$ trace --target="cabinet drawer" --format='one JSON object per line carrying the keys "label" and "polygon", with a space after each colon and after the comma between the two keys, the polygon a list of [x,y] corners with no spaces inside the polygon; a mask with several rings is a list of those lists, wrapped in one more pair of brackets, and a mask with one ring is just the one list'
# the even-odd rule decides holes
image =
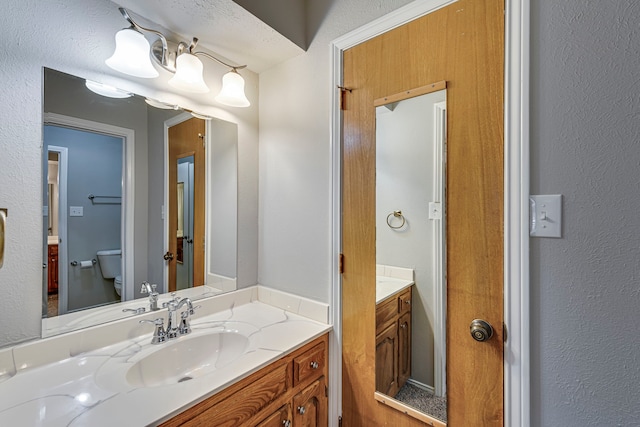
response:
{"label": "cabinet drawer", "polygon": [[188,421],[184,421],[178,425],[191,427],[198,426],[240,426],[263,409],[267,405],[285,393],[287,389],[287,378],[288,364],[282,364],[270,372],[226,399],[204,411]]}
{"label": "cabinet drawer", "polygon": [[379,304],[376,308],[376,336],[381,332],[391,323],[397,318],[399,302],[398,304],[398,298],[395,296]]}
{"label": "cabinet drawer", "polygon": [[403,314],[408,312],[411,311],[411,302],[412,296],[411,287],[410,287],[400,295],[399,300],[398,314]]}
{"label": "cabinet drawer", "polygon": [[326,349],[324,343],[321,343],[302,354],[294,358],[293,362],[294,374],[294,386],[310,378],[319,376],[324,372],[326,363]]}

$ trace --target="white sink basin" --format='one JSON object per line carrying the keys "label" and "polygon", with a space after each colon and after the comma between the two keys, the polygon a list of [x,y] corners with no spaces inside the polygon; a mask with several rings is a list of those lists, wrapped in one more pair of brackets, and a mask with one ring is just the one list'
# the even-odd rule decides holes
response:
{"label": "white sink basin", "polygon": [[235,360],[246,351],[249,345],[249,339],[244,335],[230,331],[221,331],[192,337],[186,336],[175,342],[169,342],[158,344],[158,350],[137,361],[126,373],[126,380],[132,387],[154,387],[179,383],[208,374],[227,365]]}

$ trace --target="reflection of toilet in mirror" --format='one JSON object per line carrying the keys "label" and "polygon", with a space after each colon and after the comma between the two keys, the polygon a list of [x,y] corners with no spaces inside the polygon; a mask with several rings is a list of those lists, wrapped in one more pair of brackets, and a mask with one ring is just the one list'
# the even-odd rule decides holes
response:
{"label": "reflection of toilet in mirror", "polygon": [[97,252],[97,255],[102,275],[104,279],[114,279],[114,287],[117,294],[121,297],[122,283],[121,271],[122,257],[122,251],[118,248],[113,250],[102,250]]}

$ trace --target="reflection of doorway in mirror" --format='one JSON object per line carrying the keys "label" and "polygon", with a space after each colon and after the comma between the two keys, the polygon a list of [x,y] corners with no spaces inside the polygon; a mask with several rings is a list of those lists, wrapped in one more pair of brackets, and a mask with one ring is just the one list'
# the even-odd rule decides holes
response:
{"label": "reflection of doorway in mirror", "polygon": [[178,221],[176,258],[177,262],[176,269],[176,290],[186,289],[193,286],[194,243],[193,239],[194,223],[193,191],[194,187],[194,155],[189,156],[178,159],[178,169],[177,173],[178,177],[177,190],[177,221]]}
{"label": "reflection of doorway in mirror", "polygon": [[[49,196],[45,202],[51,205],[58,205],[57,209],[48,209],[51,213],[51,237],[47,226],[46,247],[49,273],[46,285],[47,294],[58,295],[58,314],[111,304],[122,300],[115,286],[116,280],[122,284],[122,265],[120,256],[115,260],[121,264],[109,277],[105,277],[97,259],[98,252],[106,250],[122,250],[122,227],[123,217],[122,200],[123,164],[123,138],[82,129],[51,125],[44,125],[44,139],[47,161],[46,180],[56,181],[53,191],[58,198]],[[57,153],[57,177],[50,173],[49,153]],[[49,285],[57,269],[58,282],[57,292]],[[53,310],[47,309],[47,317],[54,315]]]}
{"label": "reflection of doorway in mirror", "polygon": [[60,151],[60,147],[53,147],[47,151],[47,198],[46,207],[43,211],[46,215],[46,223],[44,240],[46,243],[44,246],[44,258],[46,261],[46,267],[43,279],[44,284],[43,288],[48,291],[44,294],[45,302],[43,305],[43,316],[50,317],[54,317],[58,315],[59,309],[59,259],[58,255],[59,215],[59,158],[61,153],[55,150],[56,148]]}
{"label": "reflection of doorway in mirror", "polygon": [[204,264],[205,260],[204,240],[205,226],[205,150],[204,145],[205,121],[197,118],[191,118],[168,128],[167,182],[168,190],[168,248],[167,253],[173,255],[166,257],[168,272],[168,288],[170,292],[205,284]]}
{"label": "reflection of doorway in mirror", "polygon": [[[446,422],[445,353],[444,303],[446,292],[444,281],[444,220],[442,213],[444,198],[444,177],[443,158],[446,123],[446,91],[435,92],[378,106],[376,110],[376,212],[377,316],[378,322],[376,330],[382,332],[377,338],[376,377],[377,389],[403,403]],[[395,336],[388,326],[379,324],[387,318],[384,313],[390,303],[394,309]],[[396,364],[393,370],[388,366],[395,358]],[[396,349],[393,357],[388,356],[392,348]],[[397,289],[390,289],[396,283]]]}

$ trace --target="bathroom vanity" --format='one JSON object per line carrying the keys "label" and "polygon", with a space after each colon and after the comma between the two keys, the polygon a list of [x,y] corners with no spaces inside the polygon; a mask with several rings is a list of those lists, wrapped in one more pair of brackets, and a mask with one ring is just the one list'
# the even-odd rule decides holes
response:
{"label": "bathroom vanity", "polygon": [[164,309],[85,329],[0,350],[0,425],[79,426],[145,426],[149,425],[299,426],[327,426],[328,334],[332,327],[327,324],[328,305],[259,286],[197,301],[199,308],[193,317],[190,333],[158,344],[151,343],[153,326],[138,321],[167,317]]}
{"label": "bathroom vanity", "polygon": [[376,390],[389,396],[394,397],[411,375],[411,311],[412,281],[384,277],[378,279],[376,313]]}
{"label": "bathroom vanity", "polygon": [[326,379],[328,375],[327,369],[328,335],[325,335],[309,343],[302,348],[284,357],[228,388],[164,423],[163,427],[214,425],[237,426],[241,425],[267,427],[298,426],[312,427],[319,426],[327,426],[327,405],[328,391]]}

